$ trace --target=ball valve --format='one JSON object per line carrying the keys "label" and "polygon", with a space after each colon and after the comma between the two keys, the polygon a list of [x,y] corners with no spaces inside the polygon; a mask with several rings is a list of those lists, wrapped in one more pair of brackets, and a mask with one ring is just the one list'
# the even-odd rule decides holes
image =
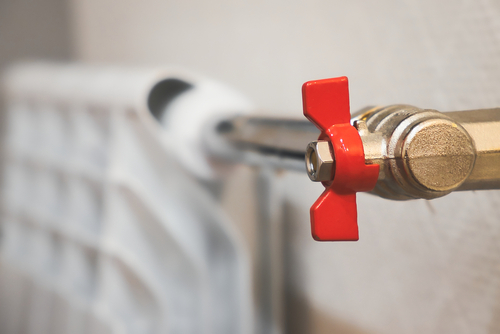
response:
{"label": "ball valve", "polygon": [[470,110],[444,113],[429,109],[423,109],[408,105],[394,105],[382,107],[368,107],[350,117],[348,82],[346,77],[309,81],[302,86],[304,115],[311,121],[247,116],[235,116],[216,121],[203,138],[203,143],[215,157],[253,165],[307,172],[311,180],[324,183],[325,191],[311,207],[312,236],[318,241],[351,241],[358,240],[356,192],[364,191],[391,200],[433,199],[457,190],[500,189],[500,109]]}
{"label": "ball valve", "polygon": [[500,189],[500,109],[487,109],[442,113],[435,110],[422,109],[407,105],[367,108],[351,120],[349,110],[348,82],[346,77],[306,82],[302,88],[304,115],[321,130],[318,141],[311,142],[307,147],[305,156],[307,172],[311,180],[323,182],[326,189],[310,209],[312,234],[317,241],[350,241],[358,239],[356,204],[356,191],[367,191],[392,200],[404,200],[421,198],[430,199],[443,196],[455,190]]}

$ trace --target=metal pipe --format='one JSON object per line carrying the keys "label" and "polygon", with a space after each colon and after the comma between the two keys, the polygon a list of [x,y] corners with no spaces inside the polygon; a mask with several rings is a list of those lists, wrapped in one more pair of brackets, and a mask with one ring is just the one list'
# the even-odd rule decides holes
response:
{"label": "metal pipe", "polygon": [[461,186],[456,190],[493,189],[500,189],[500,107],[493,109],[489,109],[453,112],[445,113],[450,117],[461,125],[469,134],[474,141],[476,153],[476,160],[472,172]]}
{"label": "metal pipe", "polygon": [[[380,171],[377,184],[371,193],[390,199],[401,200],[417,198],[436,198],[457,190],[500,189],[500,109],[473,110],[442,113],[434,110],[422,109],[406,105],[366,108],[351,120],[357,129],[363,143],[366,164],[380,164]],[[279,119],[240,116],[215,122],[206,137],[206,145],[213,156],[252,165],[262,165],[303,172],[307,171],[313,181],[327,181],[334,178],[335,160],[332,152],[316,141],[320,131],[307,120]]]}
{"label": "metal pipe", "polygon": [[205,136],[205,144],[212,155],[226,160],[235,161],[251,165],[258,165],[271,166],[277,168],[305,172],[305,148],[308,143],[318,137],[319,131],[315,126],[306,120],[283,119],[239,116],[233,118],[218,120],[211,125]]}

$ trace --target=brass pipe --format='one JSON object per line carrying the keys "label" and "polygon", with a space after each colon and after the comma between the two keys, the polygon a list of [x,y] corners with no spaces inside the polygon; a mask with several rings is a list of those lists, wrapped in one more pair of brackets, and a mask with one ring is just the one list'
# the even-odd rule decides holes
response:
{"label": "brass pipe", "polygon": [[457,190],[492,189],[500,189],[500,108],[490,109],[450,112],[445,114],[461,125],[469,134],[473,140],[476,152],[476,160],[472,171],[466,180]]}

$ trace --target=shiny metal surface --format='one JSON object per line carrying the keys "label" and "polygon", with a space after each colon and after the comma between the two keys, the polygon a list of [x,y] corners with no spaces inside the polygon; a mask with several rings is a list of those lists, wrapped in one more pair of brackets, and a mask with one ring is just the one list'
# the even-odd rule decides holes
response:
{"label": "shiny metal surface", "polygon": [[219,120],[208,126],[208,130],[205,136],[205,144],[208,150],[213,156],[227,160],[239,162],[251,165],[270,166],[277,168],[305,172],[305,149],[308,143],[317,139],[319,131],[313,124],[306,120],[280,119],[240,116],[234,118]]}
{"label": "shiny metal surface", "polygon": [[379,179],[373,193],[386,198],[401,200],[415,198],[436,198],[455,190],[488,189],[500,188],[500,109],[478,110],[444,113],[433,110],[427,110],[405,105],[396,105],[383,108],[372,108],[354,119],[363,142],[367,163],[376,163],[381,165]]}
{"label": "shiny metal surface", "polygon": [[335,163],[335,159],[331,149],[329,141],[321,140],[313,141],[306,147],[305,162],[307,173],[310,179],[317,182],[322,181],[327,181],[333,178],[333,175]]}
{"label": "shiny metal surface", "polygon": [[382,108],[374,108],[362,114],[355,119],[359,131],[361,124],[365,124],[360,132],[365,150],[366,162],[380,164],[380,170],[379,179],[373,193],[386,198],[401,200],[415,198],[425,198],[429,199],[442,196],[456,189],[467,180],[473,168],[476,157],[473,139],[461,125],[443,113],[432,110],[427,110],[405,105],[398,105]]}
{"label": "shiny metal surface", "polygon": [[453,122],[449,120],[437,119],[433,119],[422,122],[411,129],[404,142],[402,150],[403,161],[406,170],[410,172],[416,182],[427,189],[438,192],[451,190],[456,188],[468,178],[474,164],[475,156],[473,143],[469,135],[463,129]]}
{"label": "shiny metal surface", "polygon": [[[440,197],[457,190],[500,189],[500,109],[474,110],[442,113],[435,110],[423,109],[407,105],[396,105],[385,107],[371,107],[363,110],[351,120],[362,138],[366,164],[380,164],[379,179],[372,193],[382,197],[397,200],[421,198],[430,199]],[[324,143],[316,140],[320,132],[312,124],[305,120],[273,119],[249,117],[236,117],[215,122],[206,138],[206,145],[212,155],[224,159],[255,165],[271,166],[277,168],[307,172],[312,181],[328,181],[334,173],[334,156]]]}
{"label": "shiny metal surface", "polygon": [[494,109],[474,110],[466,111],[450,112],[445,114],[447,115],[462,125],[472,138],[473,138],[477,155],[473,170],[465,182],[460,186],[458,190],[488,189],[500,189],[500,108]]}

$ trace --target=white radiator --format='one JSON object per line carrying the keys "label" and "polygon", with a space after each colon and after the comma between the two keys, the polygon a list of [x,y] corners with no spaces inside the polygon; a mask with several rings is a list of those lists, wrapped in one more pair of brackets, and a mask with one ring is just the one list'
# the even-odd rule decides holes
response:
{"label": "white radiator", "polygon": [[[196,136],[203,122],[216,114],[249,110],[249,105],[243,98],[219,85],[178,70],[151,70],[92,67],[73,65],[28,64],[12,68],[4,78],[4,90],[7,106],[3,159],[2,233],[0,272],[0,333],[250,333],[254,332],[248,257],[230,223],[209,190],[190,175],[209,180],[214,172],[202,153]],[[155,94],[168,97],[167,101],[158,100]]]}

